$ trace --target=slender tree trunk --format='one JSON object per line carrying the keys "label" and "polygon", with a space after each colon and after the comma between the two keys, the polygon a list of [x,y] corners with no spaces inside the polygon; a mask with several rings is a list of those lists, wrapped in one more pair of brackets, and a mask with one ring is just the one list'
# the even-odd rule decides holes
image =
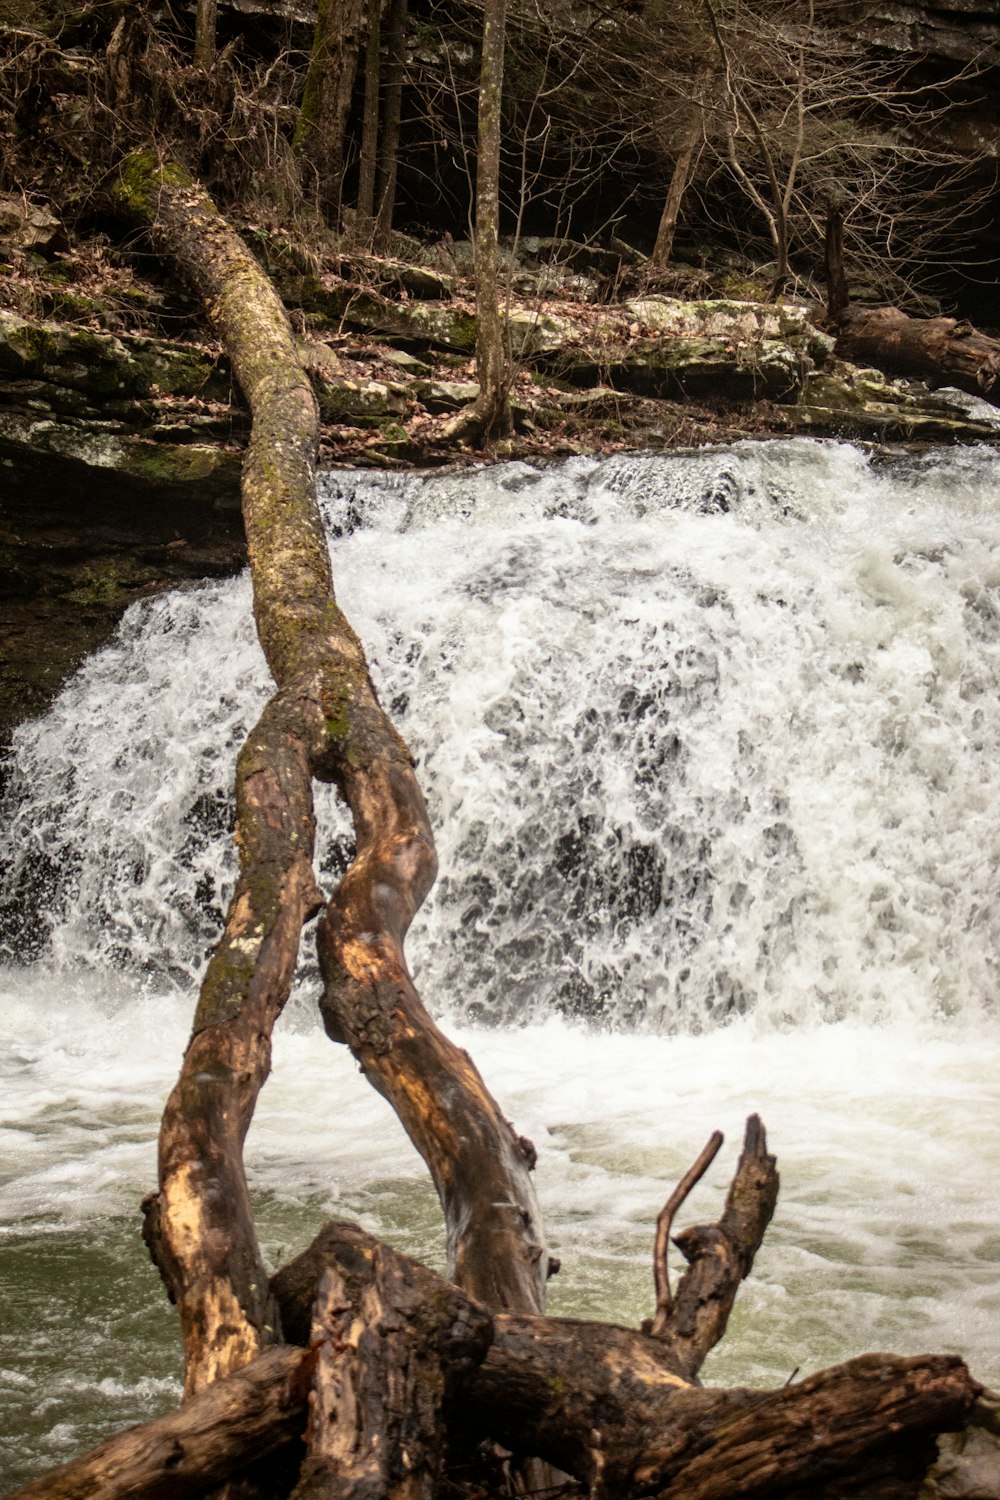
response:
{"label": "slender tree trunk", "polygon": [[194,63],[206,72],[211,72],[214,67],[216,52],[217,12],[218,0],[197,0]]}
{"label": "slender tree trunk", "polygon": [[391,233],[394,214],[401,129],[402,95],[406,61],[406,36],[408,0],[390,0],[387,27],[387,63],[384,114],[381,137],[377,191],[377,219],[375,241],[377,248],[385,248]]}
{"label": "slender tree trunk", "polygon": [[828,203],[825,233],[825,273],[827,292],[827,304],[826,315],[828,324],[833,328],[843,322],[849,306],[849,295],[844,253],[844,205],[840,198],[832,198]]}
{"label": "slender tree trunk", "polygon": [[681,206],[690,175],[693,159],[702,127],[698,123],[691,126],[682,141],[672,174],[649,265],[653,272],[664,272],[669,261]]}
{"label": "slender tree trunk", "polygon": [[505,436],[512,430],[509,396],[510,367],[499,303],[499,190],[502,98],[507,0],[488,0],[485,6],[479,103],[475,264],[477,323],[476,367],[480,391],[480,419],[484,437]]}
{"label": "slender tree trunk", "polygon": [[366,0],[319,0],[313,43],[293,144],[311,175],[318,203],[331,222],[338,220],[341,207],[345,136],[356,72],[360,32]]}
{"label": "slender tree trunk", "polygon": [[382,0],[369,0],[366,53],[363,124],[359,166],[356,234],[359,241],[368,242],[372,239],[373,228],[380,101],[381,47],[381,22]]}
{"label": "slender tree trunk", "polygon": [[499,299],[499,199],[501,115],[507,0],[486,0],[483,11],[483,33],[479,96],[474,269],[477,319],[476,370],[479,392],[477,400],[453,420],[445,430],[445,437],[464,442],[483,442],[509,435],[513,429],[509,397],[511,369]]}

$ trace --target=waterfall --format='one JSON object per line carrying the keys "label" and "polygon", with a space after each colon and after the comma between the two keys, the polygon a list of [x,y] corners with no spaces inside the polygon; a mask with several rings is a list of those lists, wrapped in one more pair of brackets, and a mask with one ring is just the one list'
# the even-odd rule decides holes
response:
{"label": "waterfall", "polygon": [[[655,1209],[716,1123],[735,1136],[748,1108],[762,1109],[784,1176],[777,1221],[708,1379],[774,1380],[871,1346],[963,1349],[980,1375],[999,1378],[994,1181],[1000,1165],[997,972],[1000,938],[1000,455],[984,448],[876,459],[849,445],[795,440],[661,457],[620,456],[425,475],[327,472],[321,485],[340,602],[367,646],[381,699],[413,749],[437,837],[442,873],[407,942],[423,999],[469,1045],[508,1111],[540,1147],[539,1192],[566,1269],[555,1307],[636,1321],[649,1309],[649,1242]],[[156,1286],[131,1250],[133,1201],[150,1183],[159,1100],[173,1078],[199,977],[234,879],[231,790],[235,752],[269,694],[244,578],[159,596],[131,608],[111,645],[85,663],[48,714],[16,732],[1,810],[8,843],[0,884],[0,991],[10,1028],[0,1046],[0,1251],[28,1281],[61,1244],[96,1274],[127,1279],[140,1333],[110,1335],[69,1306],[44,1345],[70,1327],[85,1353],[54,1355],[70,1416],[51,1420],[33,1404],[20,1324],[0,1333],[0,1411],[7,1402],[15,1436],[0,1455],[18,1478],[24,1434],[36,1436],[38,1469],[99,1432],[111,1406],[129,1421],[172,1400],[177,1364]],[[420,1167],[381,1102],[316,1030],[309,937],[299,986],[248,1146],[264,1241],[275,1260],[305,1240],[328,1210],[354,1214],[420,1254],[439,1255],[438,1213]],[[331,885],[351,854],[350,826],[330,789],[318,795],[320,879]],[[733,1162],[722,1157],[692,1214],[707,1216]]]}
{"label": "waterfall", "polygon": [[[444,477],[328,474],[323,489],[341,601],[369,647],[381,696],[417,755],[440,845],[442,876],[412,939],[412,958],[430,1004],[447,1014],[504,1025],[557,1013],[606,1024],[692,1030],[750,1012],[771,1023],[989,1009],[995,993],[1000,917],[990,878],[1000,855],[1000,707],[997,684],[1000,541],[994,498],[1000,466],[991,452],[898,461],[880,469],[851,447],[791,441],[681,457],[588,459],[540,471],[520,464]],[[196,981],[232,884],[231,793],[233,754],[269,691],[243,580],[168,595],[131,610],[114,645],[88,663],[47,718],[20,731],[6,813],[16,850],[3,893],[11,951]],[[331,880],[349,855],[349,830],[331,795],[323,799],[320,868]]]}

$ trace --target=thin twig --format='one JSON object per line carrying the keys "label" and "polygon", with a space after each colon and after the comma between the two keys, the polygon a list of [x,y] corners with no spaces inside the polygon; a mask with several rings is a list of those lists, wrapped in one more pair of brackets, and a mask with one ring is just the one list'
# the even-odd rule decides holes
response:
{"label": "thin twig", "polygon": [[725,1139],[721,1131],[715,1131],[694,1163],[677,1185],[658,1216],[654,1243],[653,1270],[656,1295],[656,1310],[652,1326],[654,1335],[661,1331],[672,1310],[673,1302],[669,1279],[668,1252],[673,1218],[693,1189],[701,1179],[715,1158]]}

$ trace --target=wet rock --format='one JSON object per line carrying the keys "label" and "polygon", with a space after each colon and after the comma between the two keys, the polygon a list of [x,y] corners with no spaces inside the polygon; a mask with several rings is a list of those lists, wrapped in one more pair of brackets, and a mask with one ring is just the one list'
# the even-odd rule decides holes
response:
{"label": "wet rock", "polygon": [[819,434],[884,441],[1000,442],[1000,414],[993,406],[951,388],[932,391],[918,381],[891,378],[874,369],[862,369],[836,359],[823,370],[808,373],[796,409],[796,423],[801,429]]}

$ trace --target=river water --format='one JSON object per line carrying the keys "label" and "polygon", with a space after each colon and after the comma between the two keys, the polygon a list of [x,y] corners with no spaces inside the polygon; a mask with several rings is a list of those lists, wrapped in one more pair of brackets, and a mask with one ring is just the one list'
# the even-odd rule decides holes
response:
{"label": "river water", "polygon": [[[651,1226],[661,1202],[716,1126],[728,1143],[680,1218],[686,1223],[715,1217],[749,1111],[763,1114],[783,1178],[776,1218],[705,1379],[770,1385],[871,1348],[961,1351],[980,1378],[1000,1384],[1000,1005],[1000,498],[1000,456],[984,448],[878,462],[846,444],[791,441],[668,457],[619,457],[431,476],[326,474],[323,485],[340,601],[368,646],[381,696],[415,751],[438,837],[442,875],[407,944],[424,1000],[472,1053],[510,1118],[538,1147],[537,1187],[563,1271],[551,1287],[551,1309],[636,1323],[651,1311]],[[176,1073],[200,973],[231,882],[230,791],[234,753],[268,692],[244,579],[162,596],[130,610],[113,645],[88,661],[46,717],[18,731],[2,814],[9,849],[0,897],[5,964],[0,973],[0,1480],[11,1486],[177,1399],[180,1372],[174,1319],[139,1243],[137,1201],[154,1183],[158,1111]],[[318,1026],[308,939],[301,983],[283,1020],[246,1154],[264,1246],[274,1264],[299,1249],[329,1214],[351,1217],[440,1266],[443,1240],[433,1190],[392,1115]],[[350,847],[342,811],[322,793],[322,878],[332,882]]]}

